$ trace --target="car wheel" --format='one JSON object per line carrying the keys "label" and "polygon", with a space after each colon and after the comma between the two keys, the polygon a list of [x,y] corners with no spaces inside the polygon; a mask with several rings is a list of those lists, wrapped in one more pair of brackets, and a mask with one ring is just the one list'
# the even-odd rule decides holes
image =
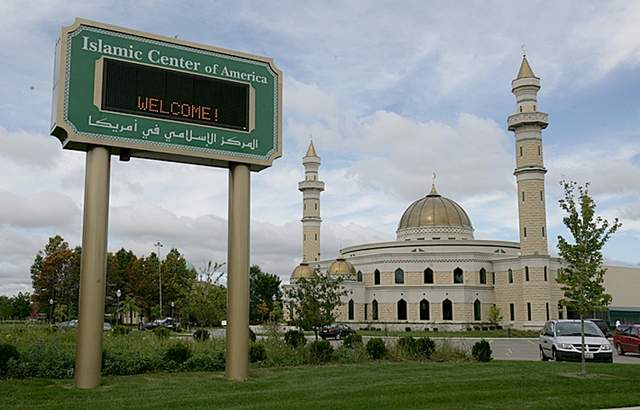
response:
{"label": "car wheel", "polygon": [[622,344],[616,344],[616,350],[618,354],[619,355],[621,356],[625,354],[625,353],[621,345]]}
{"label": "car wheel", "polygon": [[546,356],[543,349],[542,348],[541,346],[540,349],[540,356],[541,360],[545,362],[549,360]]}
{"label": "car wheel", "polygon": [[561,360],[558,357],[557,352],[554,346],[552,349],[552,360],[558,362]]}

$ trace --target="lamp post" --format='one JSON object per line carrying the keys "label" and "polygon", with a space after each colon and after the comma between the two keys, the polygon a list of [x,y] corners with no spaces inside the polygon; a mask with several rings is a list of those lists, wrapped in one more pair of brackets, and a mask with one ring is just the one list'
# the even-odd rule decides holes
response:
{"label": "lamp post", "polygon": [[171,304],[171,316],[173,319],[174,315],[174,312],[175,302],[172,301]]}
{"label": "lamp post", "polygon": [[116,313],[117,315],[116,320],[116,324],[120,324],[120,298],[122,294],[122,293],[120,289],[117,289],[116,293],[117,299],[117,304]]}
{"label": "lamp post", "polygon": [[50,309],[50,316],[49,321],[51,325],[53,322],[53,317],[54,309],[53,305],[54,303],[54,299],[52,298],[49,299]]}
{"label": "lamp post", "polygon": [[158,260],[159,262],[159,298],[160,318],[164,317],[163,316],[163,312],[162,293],[162,284],[161,267],[160,248],[164,246],[163,245],[160,241],[157,241],[154,245],[157,249]]}

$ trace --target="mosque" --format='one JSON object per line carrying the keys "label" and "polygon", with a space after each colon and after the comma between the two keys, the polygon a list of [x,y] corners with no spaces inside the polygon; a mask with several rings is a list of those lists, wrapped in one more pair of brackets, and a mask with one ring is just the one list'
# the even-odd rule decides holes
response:
{"label": "mosque", "polygon": [[[508,129],[514,133],[515,141],[517,196],[519,215],[519,242],[475,239],[472,221],[466,211],[455,201],[442,195],[434,184],[428,194],[410,204],[401,217],[397,228],[395,241],[364,244],[344,247],[336,260],[320,260],[320,195],[325,187],[318,174],[321,162],[312,141],[303,159],[305,178],[297,186],[303,194],[303,262],[291,273],[291,287],[297,279],[314,275],[315,269],[344,277],[343,287],[348,291],[339,310],[338,320],[357,328],[367,326],[383,326],[389,329],[461,329],[486,325],[489,321],[489,311],[493,305],[500,309],[503,326],[538,329],[548,320],[566,318],[572,314],[558,304],[564,295],[555,279],[562,268],[563,260],[549,255],[545,201],[545,174],[542,132],[548,125],[548,114],[538,110],[537,94],[540,89],[540,79],[536,77],[524,55],[516,78],[512,82],[512,91],[516,100],[516,110],[507,120]],[[640,299],[635,297],[640,289],[640,269],[609,266],[604,285],[614,298],[608,313],[609,320],[640,321]]]}

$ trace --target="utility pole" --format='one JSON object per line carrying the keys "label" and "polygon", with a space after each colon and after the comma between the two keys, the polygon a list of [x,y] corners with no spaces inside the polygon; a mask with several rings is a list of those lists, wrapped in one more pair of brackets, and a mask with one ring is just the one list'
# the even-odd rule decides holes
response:
{"label": "utility pole", "polygon": [[160,248],[164,246],[163,245],[160,241],[158,241],[153,245],[157,248],[157,252],[159,264],[159,302],[160,314],[160,318],[162,318],[163,314],[162,290],[162,282],[161,267]]}

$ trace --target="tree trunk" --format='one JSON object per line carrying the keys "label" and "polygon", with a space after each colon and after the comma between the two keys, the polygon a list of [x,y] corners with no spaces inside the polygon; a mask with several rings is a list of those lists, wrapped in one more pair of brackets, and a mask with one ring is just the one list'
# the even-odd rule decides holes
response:
{"label": "tree trunk", "polygon": [[317,342],[318,338],[318,328],[316,327],[314,327],[315,339]]}
{"label": "tree trunk", "polygon": [[581,342],[582,346],[581,353],[581,374],[582,376],[586,376],[587,372],[586,372],[585,351],[585,341],[584,320],[583,315],[581,312],[580,316],[581,324]]}

